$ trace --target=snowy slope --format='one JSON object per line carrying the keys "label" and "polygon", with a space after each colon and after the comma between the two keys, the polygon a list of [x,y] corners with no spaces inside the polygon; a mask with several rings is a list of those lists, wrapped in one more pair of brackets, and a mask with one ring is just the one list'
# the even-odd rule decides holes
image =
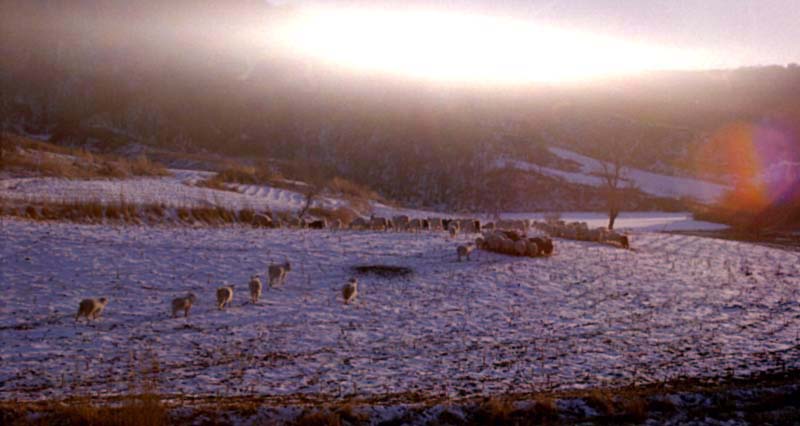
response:
{"label": "snowy slope", "polygon": [[[215,173],[211,172],[172,169],[173,177],[137,178],[118,180],[76,180],[53,178],[21,178],[0,180],[0,197],[13,200],[78,201],[101,201],[105,203],[123,201],[139,204],[155,203],[175,207],[199,207],[220,205],[232,209],[267,209],[277,211],[295,211],[301,209],[305,202],[304,195],[297,192],[263,185],[233,185],[236,192],[193,186]],[[345,203],[341,200],[319,196],[315,205],[333,208]]]}
{"label": "snowy slope", "polygon": [[[633,252],[587,243],[557,240],[553,258],[516,258],[478,251],[472,262],[455,262],[455,245],[468,237],[449,238],[443,233],[390,233],[263,230],[236,227],[224,228],[109,227],[0,219],[4,243],[0,245],[0,290],[5,295],[0,311],[0,398],[43,398],[67,394],[110,394],[127,391],[126,377],[132,365],[149,364],[148,351],[155,353],[161,370],[161,391],[168,393],[237,395],[252,392],[269,395],[312,394],[341,395],[355,391],[364,395],[405,392],[457,396],[538,389],[655,382],[680,375],[699,376],[741,375],[781,366],[800,367],[798,332],[800,325],[800,254],[735,242],[656,233],[636,234]],[[342,306],[338,289],[352,274],[350,267],[364,262],[408,266],[416,272],[407,278],[361,277],[361,296],[354,306]],[[261,304],[245,303],[244,289],[251,273],[264,272],[268,263],[288,259],[294,264],[285,288],[267,291]],[[72,318],[80,298],[105,295],[111,300],[102,318],[93,325],[75,324]],[[194,290],[200,298],[189,320],[167,318],[169,299]],[[214,289],[225,281],[237,285],[233,308],[219,312],[213,305]]]}
{"label": "snowy slope", "polygon": [[[692,178],[671,176],[650,172],[634,168],[627,168],[624,177],[640,190],[645,193],[661,197],[669,197],[673,198],[690,197],[702,202],[710,203],[715,201],[729,188],[723,185]],[[603,172],[602,163],[598,160],[561,148],[549,147],[550,152],[562,158],[573,161],[581,165],[581,172],[570,172],[550,167],[546,167],[517,160],[503,159],[498,163],[499,167],[512,167],[520,170],[531,171],[554,177],[560,178],[573,183],[594,186],[603,186],[603,180],[597,175]]]}

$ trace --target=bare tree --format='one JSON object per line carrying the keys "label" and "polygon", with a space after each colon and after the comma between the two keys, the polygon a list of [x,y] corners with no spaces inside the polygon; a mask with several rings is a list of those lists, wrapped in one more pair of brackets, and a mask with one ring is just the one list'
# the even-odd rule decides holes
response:
{"label": "bare tree", "polygon": [[603,180],[609,220],[607,229],[612,230],[621,207],[622,201],[622,189],[621,185],[624,177],[626,167],[621,156],[615,156],[612,162],[600,161],[603,169],[601,176]]}
{"label": "bare tree", "polygon": [[298,213],[298,217],[303,218],[311,207],[312,207],[313,203],[317,197],[322,191],[322,186],[317,184],[309,184],[303,192],[304,196],[304,205]]}
{"label": "bare tree", "polygon": [[636,150],[644,136],[641,127],[632,121],[619,117],[614,117],[610,122],[609,130],[610,140],[602,141],[597,147],[603,151],[596,151],[602,170],[599,175],[603,182],[604,194],[606,199],[609,220],[608,225],[609,230],[613,229],[617,217],[624,203],[624,191],[634,187],[634,183],[628,178],[629,165],[632,160]]}

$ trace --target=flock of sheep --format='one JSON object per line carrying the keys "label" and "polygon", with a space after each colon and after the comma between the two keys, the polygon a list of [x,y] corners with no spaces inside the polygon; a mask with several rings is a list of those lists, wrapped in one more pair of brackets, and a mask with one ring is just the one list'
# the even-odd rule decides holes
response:
{"label": "flock of sheep", "polygon": [[[549,220],[545,222],[534,222],[527,220],[503,220],[483,224],[477,219],[410,218],[404,214],[390,219],[379,217],[364,218],[358,217],[346,226],[338,219],[330,223],[323,219],[308,222],[296,217],[286,224],[293,226],[320,229],[387,230],[415,232],[426,230],[445,230],[453,237],[462,232],[474,233],[483,232],[474,242],[458,245],[456,249],[457,260],[468,259],[475,248],[510,255],[535,257],[551,255],[554,248],[552,240],[547,236],[527,237],[527,231],[536,229],[550,236],[578,240],[617,244],[625,248],[629,248],[628,236],[603,228],[589,229],[587,224],[578,222],[568,223],[558,220]],[[80,302],[75,321],[83,317],[88,321],[98,318],[108,303],[108,298],[103,297],[85,299]],[[272,264],[268,267],[269,287],[283,285],[292,265],[287,261],[281,264]],[[197,298],[193,292],[183,297],[175,298],[171,303],[172,316],[177,317],[181,310],[186,318]],[[222,310],[233,301],[234,285],[225,285],[216,290],[217,308]],[[358,283],[356,278],[351,278],[341,289],[344,304],[348,304],[358,296]],[[263,286],[259,276],[253,275],[248,284],[251,302],[255,305],[261,297]],[[275,227],[276,222],[266,215],[255,215],[254,224],[260,221],[265,226]]]}
{"label": "flock of sheep", "polygon": [[583,241],[588,241],[601,243],[614,244],[626,249],[630,248],[629,236],[603,227],[592,229],[591,230],[585,222],[573,222],[569,223],[559,220],[552,220],[544,222],[534,222],[532,226],[554,237]]}
{"label": "flock of sheep", "polygon": [[[90,321],[98,318],[108,303],[107,297],[83,299],[79,304],[78,312],[75,317],[75,322],[83,317]],[[291,269],[291,265],[288,261],[281,264],[271,264],[268,268],[269,288],[284,284],[287,276]],[[171,303],[172,317],[177,317],[182,310],[185,317],[189,317],[189,313],[197,298],[195,294],[190,292],[186,296],[173,299]],[[234,285],[225,285],[216,289],[216,305],[218,309],[222,310],[233,301],[234,291]],[[351,278],[342,288],[343,303],[348,304],[358,296],[358,283],[356,278]],[[253,275],[248,284],[251,303],[256,304],[261,296],[263,288],[259,275]]]}

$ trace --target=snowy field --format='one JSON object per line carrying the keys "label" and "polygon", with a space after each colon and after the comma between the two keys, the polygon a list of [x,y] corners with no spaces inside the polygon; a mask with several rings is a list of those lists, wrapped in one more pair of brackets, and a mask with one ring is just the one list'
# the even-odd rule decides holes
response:
{"label": "snowy field", "polygon": [[[119,227],[0,219],[0,292],[0,398],[38,399],[64,395],[125,393],[131,367],[150,363],[149,353],[155,354],[161,370],[161,392],[191,395],[239,395],[253,392],[268,395],[377,395],[408,392],[457,396],[660,381],[684,375],[700,377],[747,374],[787,365],[800,367],[800,264],[797,253],[729,241],[647,232],[635,233],[632,252],[589,243],[558,240],[552,258],[518,258],[477,251],[471,262],[455,262],[455,244],[470,237],[447,238],[443,232],[426,234],[268,230],[243,228]],[[407,266],[415,272],[406,278],[359,277],[361,294],[355,305],[343,306],[339,290],[355,265],[374,263]],[[265,273],[268,263],[288,259],[294,264],[285,287],[267,291],[259,304],[251,305],[244,294],[250,274]],[[93,324],[75,324],[73,318],[80,298],[104,296],[111,299],[104,315]],[[200,297],[189,319],[169,319],[168,301],[189,291]],[[237,285],[233,307],[223,312],[214,307],[214,290],[225,281]]]}
{"label": "snowy field", "polygon": [[[304,196],[297,192],[267,186],[249,185],[237,185],[237,192],[193,186],[214,173],[189,170],[171,170],[174,176],[164,177],[147,177],[118,180],[77,180],[45,177],[8,179],[0,180],[0,196],[8,199],[26,201],[30,200],[63,202],[84,201],[100,201],[106,203],[123,201],[138,204],[162,204],[173,207],[206,207],[218,205],[237,210],[246,208],[284,211],[300,209],[304,203]],[[328,207],[340,206],[341,201],[320,197],[319,203]]]}
{"label": "snowy field", "polygon": [[[704,180],[688,177],[669,176],[634,168],[625,168],[622,177],[644,193],[657,196],[673,198],[688,197],[706,203],[713,203],[730,188],[726,186]],[[562,179],[569,182],[597,187],[606,185],[600,176],[604,173],[603,165],[601,161],[562,148],[548,147],[549,151],[560,158],[573,161],[580,164],[581,168],[579,172],[566,171],[554,168],[542,166],[518,160],[504,159],[498,162],[499,167],[512,167],[520,170],[533,171],[546,175]]]}

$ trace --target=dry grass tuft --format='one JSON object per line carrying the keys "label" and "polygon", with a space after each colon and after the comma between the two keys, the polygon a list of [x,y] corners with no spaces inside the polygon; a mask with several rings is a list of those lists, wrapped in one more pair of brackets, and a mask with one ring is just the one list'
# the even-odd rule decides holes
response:
{"label": "dry grass tuft", "polygon": [[551,397],[547,396],[541,396],[534,399],[534,405],[528,411],[529,416],[538,421],[551,420],[557,419],[559,414],[555,400]]}
{"label": "dry grass tuft", "polygon": [[600,390],[593,390],[584,397],[584,401],[600,415],[603,416],[611,416],[616,412],[612,395]]}
{"label": "dry grass tuft", "polygon": [[373,190],[365,186],[356,183],[341,177],[335,177],[327,183],[326,188],[335,194],[340,194],[352,198],[367,200],[382,200],[381,196]]}
{"label": "dry grass tuft", "polygon": [[278,173],[271,170],[268,166],[256,167],[237,165],[233,164],[213,176],[197,183],[196,185],[219,190],[227,190],[232,191],[228,184],[266,185],[279,186],[275,184],[284,178]]}
{"label": "dry grass tuft", "polygon": [[28,139],[20,136],[5,134],[0,159],[0,169],[16,175],[55,177],[71,179],[108,178],[123,178],[133,176],[164,176],[170,174],[163,165],[150,161],[144,154],[132,159],[108,155],[95,154],[82,150],[62,147],[45,142]]}
{"label": "dry grass tuft", "polygon": [[326,410],[317,410],[313,411],[307,411],[298,416],[291,424],[295,426],[339,426],[343,425],[341,416],[337,413]]}
{"label": "dry grass tuft", "polygon": [[167,408],[157,394],[143,394],[128,397],[118,406],[95,405],[90,400],[83,398],[78,398],[65,402],[53,402],[43,406],[39,405],[11,404],[0,408],[0,418],[3,424],[25,426],[29,425],[98,426],[162,426],[171,424]]}
{"label": "dry grass tuft", "polygon": [[493,424],[495,425],[510,424],[512,420],[515,409],[511,401],[502,398],[492,397],[482,403],[474,412],[472,421],[476,424]]}

